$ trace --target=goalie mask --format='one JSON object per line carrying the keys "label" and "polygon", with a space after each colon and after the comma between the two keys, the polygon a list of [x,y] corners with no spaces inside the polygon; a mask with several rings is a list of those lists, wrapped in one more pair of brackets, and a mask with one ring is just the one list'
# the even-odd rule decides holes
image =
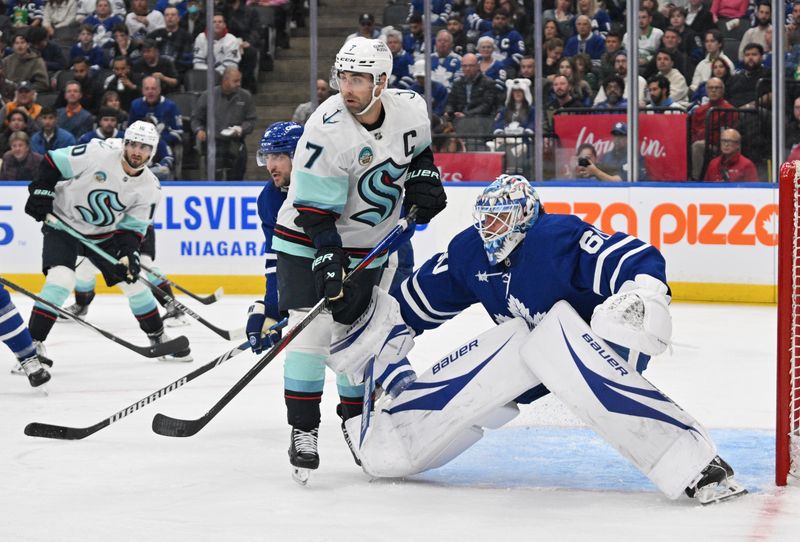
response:
{"label": "goalie mask", "polygon": [[537,219],[541,206],[538,196],[525,177],[518,175],[501,175],[483,191],[476,201],[473,213],[474,226],[480,233],[489,262],[494,265],[504,260],[524,238],[527,230],[531,228]]}

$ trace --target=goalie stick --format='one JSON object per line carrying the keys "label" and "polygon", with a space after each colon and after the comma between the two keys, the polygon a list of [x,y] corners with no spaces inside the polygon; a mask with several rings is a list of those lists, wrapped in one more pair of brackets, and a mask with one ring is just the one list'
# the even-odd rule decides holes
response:
{"label": "goalie stick", "polygon": [[90,329],[100,334],[108,339],[125,347],[145,357],[152,358],[160,357],[178,352],[189,348],[189,340],[184,336],[180,336],[165,342],[149,346],[139,346],[131,343],[109,332],[98,327],[29,291],[1,277],[0,282],[12,289],[50,308],[63,317],[69,318]]}
{"label": "goalie stick", "polygon": [[167,283],[171,286],[187,295],[205,305],[209,305],[214,303],[223,297],[224,291],[222,287],[217,288],[213,293],[207,296],[200,296],[186,289],[168,278],[167,277],[156,272],[151,268],[141,263],[141,268],[155,276],[159,279]]}
{"label": "goalie stick", "polygon": [[245,342],[226,352],[210,362],[198,368],[179,379],[165,386],[103,420],[91,426],[80,428],[34,422],[30,423],[25,427],[24,432],[27,436],[65,440],[79,440],[91,435],[133,413],[200,376],[242,352],[251,348],[248,342]]}
{"label": "goalie stick", "polygon": [[[175,418],[159,413],[154,416],[152,426],[154,432],[165,436],[178,437],[186,437],[194,435],[204,427],[251,381],[304,329],[327,307],[327,298],[322,298],[308,313],[304,318],[286,332],[267,354],[263,357],[215,404],[204,415],[197,419],[189,420]],[[406,229],[413,226],[417,210],[413,205],[405,218],[400,220],[397,226],[372,249],[346,276],[343,282],[347,282],[363,270],[398,239]]]}
{"label": "goalie stick", "polygon": [[[212,331],[221,337],[229,341],[241,338],[245,336],[245,332],[244,328],[240,328],[233,330],[228,330],[220,328],[209,322],[186,306],[169,295],[144,277],[141,276],[137,278],[150,289],[156,297],[162,300],[166,304],[167,308],[174,308],[187,315],[193,318]],[[63,231],[68,234],[77,239],[88,248],[96,253],[107,261],[115,265],[121,263],[102,249],[91,242],[78,231],[71,227],[58,217],[49,213],[47,216],[47,223],[54,228]]]}

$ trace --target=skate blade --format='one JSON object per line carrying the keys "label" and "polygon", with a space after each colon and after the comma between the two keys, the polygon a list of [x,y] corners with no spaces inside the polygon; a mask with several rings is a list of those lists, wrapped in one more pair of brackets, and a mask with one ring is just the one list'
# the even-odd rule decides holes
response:
{"label": "skate blade", "polygon": [[293,467],[292,473],[292,477],[299,485],[306,486],[308,481],[310,477],[311,469],[304,468],[298,467]]}
{"label": "skate blade", "polygon": [[733,480],[718,484],[711,484],[699,490],[695,498],[704,506],[730,500],[747,494],[748,492],[745,488]]}
{"label": "skate blade", "polygon": [[33,389],[35,392],[45,397],[49,397],[49,391],[46,384],[41,384],[41,385],[34,388]]}
{"label": "skate blade", "polygon": [[158,361],[163,362],[174,362],[187,363],[193,361],[193,357],[190,355],[188,356],[179,357],[173,356],[164,356],[157,358]]}

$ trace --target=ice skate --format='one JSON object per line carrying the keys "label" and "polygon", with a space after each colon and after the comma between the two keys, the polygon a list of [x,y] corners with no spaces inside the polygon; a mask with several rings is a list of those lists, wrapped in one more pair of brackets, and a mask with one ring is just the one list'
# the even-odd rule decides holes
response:
{"label": "ice skate", "polygon": [[315,428],[310,431],[304,431],[296,428],[292,428],[290,440],[290,447],[288,451],[290,462],[292,466],[292,476],[295,481],[302,485],[306,485],[311,471],[317,469],[319,465],[319,457],[317,449],[318,428]]}
{"label": "ice skate", "polygon": [[182,312],[176,308],[173,307],[168,309],[162,317],[165,326],[170,327],[179,327],[186,326],[190,324],[188,317]]}
{"label": "ice skate", "polygon": [[51,379],[51,375],[43,366],[37,354],[33,354],[32,356],[20,362],[21,367],[28,379],[31,386],[36,388],[46,383]]}
{"label": "ice skate", "polygon": [[[156,358],[160,361],[170,361],[189,362],[193,361],[189,348],[179,351],[173,354],[169,354]],[[171,338],[162,331],[155,334],[148,334],[148,338],[152,346],[171,340]]]}
{"label": "ice skate", "polygon": [[695,498],[703,505],[724,501],[747,493],[747,490],[733,479],[734,471],[727,463],[717,455],[706,468],[700,474],[698,480],[684,490],[690,498]]}
{"label": "ice skate", "polygon": [[[74,315],[82,318],[86,316],[88,312],[89,305],[83,305],[76,303],[64,308],[64,310]],[[63,315],[59,314],[58,319],[59,322],[74,322],[74,320]]]}
{"label": "ice skate", "polygon": [[[53,362],[46,354],[46,350],[44,344],[40,341],[32,341],[36,349],[36,355],[38,358],[39,363],[49,368],[53,366]],[[22,367],[19,361],[12,367],[11,372],[13,374],[26,374]]]}

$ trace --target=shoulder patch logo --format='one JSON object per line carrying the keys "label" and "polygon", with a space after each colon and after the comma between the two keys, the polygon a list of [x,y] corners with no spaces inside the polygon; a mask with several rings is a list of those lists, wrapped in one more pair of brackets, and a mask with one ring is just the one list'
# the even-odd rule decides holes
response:
{"label": "shoulder patch logo", "polygon": [[103,171],[96,171],[94,175],[94,180],[99,183],[103,183],[106,182],[107,178],[107,174]]}
{"label": "shoulder patch logo", "polygon": [[338,108],[335,112],[327,116],[323,113],[323,124],[334,124],[340,122],[337,120],[332,120],[336,115],[342,112],[342,110]]}
{"label": "shoulder patch logo", "polygon": [[372,150],[368,147],[363,147],[359,153],[358,158],[358,163],[363,166],[365,166],[372,162],[374,155]]}

